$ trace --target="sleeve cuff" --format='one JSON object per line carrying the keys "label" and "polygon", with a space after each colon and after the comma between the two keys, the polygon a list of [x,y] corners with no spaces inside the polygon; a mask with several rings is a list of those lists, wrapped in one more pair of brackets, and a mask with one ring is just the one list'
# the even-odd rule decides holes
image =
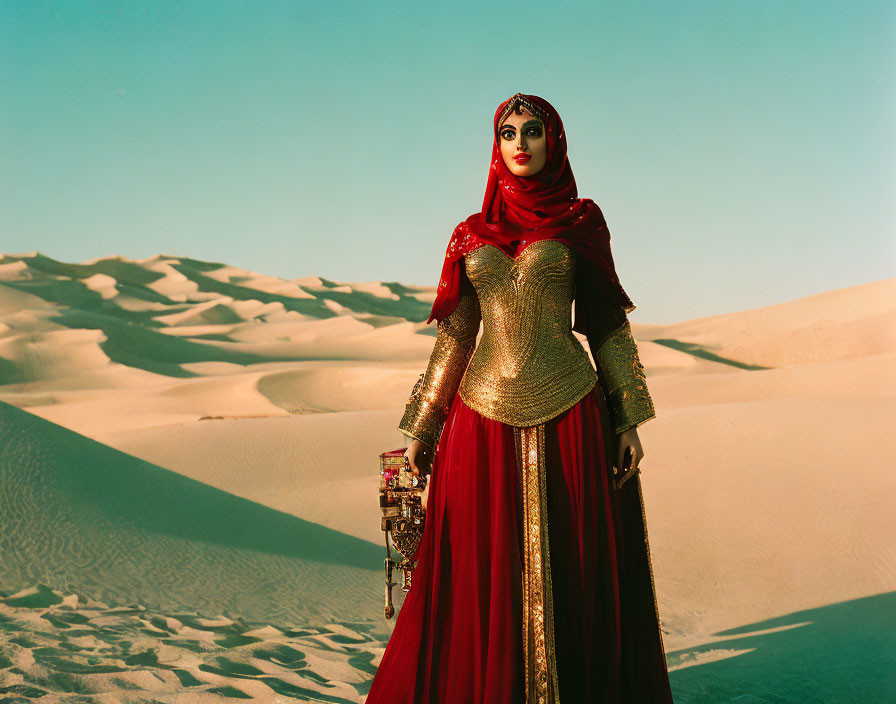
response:
{"label": "sleeve cuff", "polygon": [[414,434],[414,433],[399,426],[397,429],[410,440],[418,440],[428,446],[431,450],[435,449],[437,442],[430,436],[420,433]]}
{"label": "sleeve cuff", "polygon": [[622,387],[610,393],[609,404],[614,423],[614,430],[617,435],[625,431],[638,426],[656,417],[654,405],[645,385],[641,384],[634,387]]}

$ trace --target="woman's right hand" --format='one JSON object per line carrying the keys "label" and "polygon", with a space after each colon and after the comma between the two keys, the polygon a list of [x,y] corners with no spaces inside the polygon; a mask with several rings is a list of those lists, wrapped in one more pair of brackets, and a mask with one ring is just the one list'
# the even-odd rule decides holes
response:
{"label": "woman's right hand", "polygon": [[404,455],[408,457],[411,470],[415,475],[428,475],[432,469],[433,452],[431,447],[420,440],[415,438],[411,442]]}

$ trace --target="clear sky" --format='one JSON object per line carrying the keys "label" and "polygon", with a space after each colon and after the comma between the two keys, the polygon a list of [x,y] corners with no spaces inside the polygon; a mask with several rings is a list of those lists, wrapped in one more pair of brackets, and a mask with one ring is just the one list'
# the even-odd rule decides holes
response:
{"label": "clear sky", "polygon": [[316,275],[347,281],[388,280],[435,286],[449,235],[456,223],[481,207],[490,152],[492,115],[499,102],[520,90],[552,101],[565,122],[579,193],[600,203],[609,224],[619,277],[637,306],[633,321],[668,322],[766,305],[840,287],[896,276],[896,6],[893,2],[731,1],[437,3],[224,1],[56,2],[0,0],[0,253],[36,250],[66,262],[117,254],[137,259],[161,253],[225,262],[282,278]]}

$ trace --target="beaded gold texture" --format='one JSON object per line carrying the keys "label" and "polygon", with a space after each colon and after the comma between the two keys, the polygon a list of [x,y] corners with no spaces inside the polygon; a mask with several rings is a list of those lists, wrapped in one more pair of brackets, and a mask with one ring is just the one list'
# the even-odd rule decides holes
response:
{"label": "beaded gold texture", "polygon": [[435,449],[437,445],[450,407],[475,346],[480,322],[479,302],[475,291],[471,288],[461,293],[456,310],[439,324],[437,336],[427,369],[417,382],[406,405],[405,412],[398,426],[399,430],[409,437],[418,439]]}
{"label": "beaded gold texture", "polygon": [[514,426],[530,426],[545,422],[573,406],[591,390],[597,381],[597,374],[583,347],[571,331],[571,306],[574,293],[575,254],[566,244],[552,240],[541,240],[530,244],[514,259],[493,245],[484,245],[466,254],[466,271],[479,296],[483,326],[483,334],[460,384],[459,392],[464,403],[484,416]]}
{"label": "beaded gold texture", "polygon": [[514,428],[518,465],[522,487],[522,521],[523,543],[522,580],[523,607],[522,622],[525,680],[525,704],[559,704],[560,699],[556,657],[547,498],[545,426],[540,424],[534,427]]}
{"label": "beaded gold texture", "polygon": [[499,126],[503,123],[506,118],[518,105],[523,107],[534,116],[540,119],[546,128],[548,123],[546,113],[537,105],[528,99],[524,93],[518,93],[511,97],[501,114],[498,121]]}
{"label": "beaded gold texture", "polygon": [[600,346],[595,362],[604,382],[604,388],[614,423],[614,429],[617,434],[636,426],[656,416],[653,402],[647,387],[645,370],[639,358],[637,346],[631,331],[630,323],[627,321],[612,332]]}
{"label": "beaded gold texture", "polygon": [[[398,430],[435,448],[455,393],[459,393],[466,405],[486,417],[520,428],[543,423],[572,407],[592,389],[598,378],[602,380],[616,434],[656,417],[637,347],[628,321],[607,335],[595,356],[596,372],[582,346],[571,332],[571,312],[577,258],[567,245],[550,239],[531,243],[513,259],[493,245],[471,246],[460,232],[455,247],[465,258],[466,286],[462,286],[457,309],[441,323],[428,367],[409,398]],[[483,329],[482,340],[475,344],[481,321]]]}

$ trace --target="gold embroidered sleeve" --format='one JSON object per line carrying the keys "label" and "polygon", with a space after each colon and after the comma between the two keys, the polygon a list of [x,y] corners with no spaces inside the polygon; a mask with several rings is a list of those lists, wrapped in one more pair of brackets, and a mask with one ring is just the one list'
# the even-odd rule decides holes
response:
{"label": "gold embroidered sleeve", "polygon": [[614,422],[614,429],[617,434],[650,420],[656,416],[653,402],[647,388],[645,370],[639,358],[636,344],[631,331],[630,323],[627,321],[611,333],[598,349],[596,363],[603,381],[604,389]]}
{"label": "gold embroidered sleeve", "polygon": [[475,347],[481,318],[479,303],[475,290],[467,279],[463,279],[458,305],[454,312],[438,324],[438,331],[432,354],[425,372],[421,374],[407,402],[405,412],[397,428],[408,437],[421,440],[432,448],[436,447],[453,400]]}

